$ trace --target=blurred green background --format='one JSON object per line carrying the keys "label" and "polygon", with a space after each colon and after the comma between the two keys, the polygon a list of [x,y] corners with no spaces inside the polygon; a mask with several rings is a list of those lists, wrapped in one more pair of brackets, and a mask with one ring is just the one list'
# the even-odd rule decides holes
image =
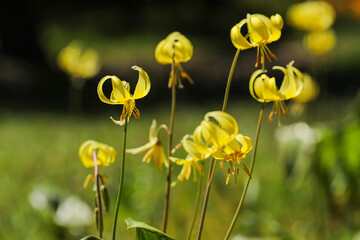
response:
{"label": "blurred green background", "polygon": [[[153,87],[147,97],[136,102],[142,117],[138,120],[132,119],[129,128],[128,148],[139,147],[148,141],[148,128],[155,117],[159,123],[169,124],[170,92],[167,86],[170,67],[158,64],[154,57],[154,50],[158,42],[174,31],[179,31],[189,38],[194,47],[194,57],[184,67],[194,81],[194,86],[184,82],[185,88],[178,91],[178,103],[175,124],[175,142],[194,130],[206,112],[221,109],[227,76],[235,51],[229,36],[230,28],[251,13],[261,13],[268,16],[278,13],[285,18],[287,9],[297,1],[234,0],[190,1],[140,1],[123,3],[116,1],[37,1],[10,2],[0,9],[0,183],[0,239],[79,239],[87,234],[96,234],[94,223],[86,221],[89,208],[93,208],[93,193],[90,186],[85,190],[82,185],[90,169],[84,169],[76,152],[83,141],[93,139],[114,146],[120,156],[122,142],[122,129],[109,120],[110,115],[118,118],[122,107],[106,105],[99,100],[96,91],[97,82],[105,75],[115,75],[134,84],[138,74],[129,68],[135,64],[147,70]],[[291,111],[293,103],[289,101],[290,115],[281,128],[266,119],[272,104],[266,109],[254,174],[246,201],[232,235],[234,239],[360,239],[360,156],[359,139],[360,97],[358,92],[360,68],[360,0],[331,0],[337,15],[333,28],[337,37],[335,49],[323,56],[313,56],[302,45],[304,33],[293,29],[285,23],[281,39],[268,46],[280,60],[265,64],[268,69],[274,65],[287,65],[292,59],[301,71],[310,73],[320,84],[320,96],[306,106],[302,112]],[[118,236],[131,240],[135,233],[127,230],[123,219],[130,217],[161,229],[166,173],[157,171],[152,163],[148,165],[141,162],[142,155],[127,155],[124,196],[120,211]],[[69,97],[72,91],[69,77],[57,67],[56,58],[60,50],[75,38],[98,51],[102,65],[99,73],[86,81],[76,113],[70,109]],[[230,94],[229,111],[238,121],[240,132],[254,139],[257,119],[261,104],[252,99],[248,90],[248,79],[255,69],[256,49],[250,49],[240,53]],[[226,169],[217,168],[202,239],[223,239],[240,196],[246,174],[242,172],[238,184],[231,179],[229,185],[225,185]],[[168,233],[177,239],[185,239],[193,212],[197,183],[191,180],[180,183],[172,189]],[[119,156],[115,165],[101,170],[108,175],[112,207],[105,218],[105,239],[109,239],[120,166]],[[66,209],[69,198],[77,200],[78,207]],[[80,217],[74,222],[64,220],[74,215]],[[181,167],[174,166],[174,179]],[[180,150],[176,155],[185,156]],[[249,155],[244,162],[250,163]]]}

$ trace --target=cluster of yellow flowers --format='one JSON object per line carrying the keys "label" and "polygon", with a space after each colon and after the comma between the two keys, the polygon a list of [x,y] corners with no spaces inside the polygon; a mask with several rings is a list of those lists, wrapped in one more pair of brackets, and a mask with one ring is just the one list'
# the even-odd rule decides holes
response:
{"label": "cluster of yellow flowers", "polygon": [[[153,158],[156,167],[160,172],[163,164],[168,170],[167,186],[170,186],[171,162],[183,166],[181,171],[177,178],[171,185],[175,186],[178,182],[189,178],[193,171],[195,178],[197,172],[202,176],[204,175],[203,166],[204,161],[210,158],[220,161],[220,166],[224,168],[224,163],[228,165],[226,183],[227,185],[231,175],[238,176],[240,167],[251,177],[262,115],[261,113],[254,146],[253,158],[249,169],[243,161],[249,151],[253,148],[253,144],[250,138],[239,133],[239,125],[233,116],[226,112],[227,96],[235,66],[234,63],[229,74],[229,78],[222,111],[212,111],[205,114],[204,118],[191,135],[187,133],[175,148],[172,147],[173,120],[170,120],[170,127],[163,125],[157,126],[156,119],[151,123],[149,135],[149,142],[138,148],[126,149],[126,134],[127,124],[133,115],[137,120],[140,116],[140,112],[135,105],[135,100],[145,97],[150,92],[151,84],[148,74],[140,66],[131,67],[139,73],[138,81],[132,94],[129,83],[121,80],[115,76],[107,75],[100,80],[97,87],[98,96],[103,103],[114,105],[123,105],[123,109],[119,120],[110,119],[116,124],[124,127],[124,146],[123,151],[133,154],[141,153],[146,151],[142,161],[149,163]],[[302,92],[304,83],[304,75],[294,66],[294,60],[285,66],[274,66],[273,70],[279,70],[284,74],[281,84],[277,84],[275,77],[269,77],[265,68],[265,59],[270,60],[278,58],[270,50],[267,45],[279,39],[284,24],[283,19],[278,13],[269,18],[261,14],[247,14],[246,18],[237,23],[230,31],[230,39],[237,50],[234,60],[235,64],[240,51],[252,48],[257,48],[256,68],[261,64],[261,69],[254,71],[249,82],[249,90],[252,97],[263,104],[262,112],[267,102],[274,102],[269,118],[271,121],[274,115],[278,116],[280,126],[280,112],[287,116],[287,109],[285,101],[296,97]],[[187,79],[190,83],[194,83],[190,76],[186,73],[181,64],[189,61],[193,55],[193,47],[189,39],[178,32],[173,32],[160,42],[155,48],[155,58],[161,64],[170,64],[171,68],[168,85],[173,91],[173,102],[171,114],[171,119],[174,119],[175,91],[176,87],[183,87],[182,80]],[[98,172],[97,167],[110,165],[114,162],[116,153],[113,148],[104,144],[89,140],[80,147],[79,154],[81,160],[86,167],[94,167],[96,176]],[[159,136],[162,128],[168,132],[168,155],[164,153],[164,148]],[[105,96],[103,86],[107,80],[111,80],[112,90],[109,97]],[[186,157],[174,157],[173,154],[181,145],[187,153]],[[123,176],[122,171],[115,217],[116,222]],[[125,152],[123,152],[123,163],[125,156]],[[166,219],[167,219],[166,210],[164,210]],[[247,33],[243,32],[246,27]],[[166,220],[164,230],[166,230]]]}
{"label": "cluster of yellow flowers", "polygon": [[335,20],[336,16],[334,8],[328,2],[324,1],[306,1],[301,3],[296,4],[289,8],[287,15],[287,19],[289,24],[295,28],[299,30],[307,32],[305,36],[303,41],[306,48],[314,55],[320,55],[325,54],[332,50],[336,43],[336,37],[335,33],[331,28]]}
{"label": "cluster of yellow flowers", "polygon": [[238,125],[235,119],[230,114],[220,111],[214,111],[206,114],[203,121],[200,124],[194,131],[193,135],[185,135],[181,141],[184,148],[188,154],[185,159],[177,158],[171,158],[171,160],[180,165],[184,166],[177,180],[173,185],[185,178],[188,179],[192,168],[199,171],[200,175],[203,175],[203,171],[202,164],[199,164],[200,161],[205,160],[212,156],[216,159],[229,163],[228,174],[226,185],[228,182],[232,172],[235,176],[239,174],[237,164],[241,163],[245,171],[249,174],[246,165],[241,161],[252,148],[252,142],[250,138],[239,133],[238,130]]}
{"label": "cluster of yellow flowers", "polygon": [[[198,127],[194,131],[193,135],[186,135],[182,138],[181,144],[188,154],[185,158],[170,157],[170,160],[183,167],[177,179],[173,184],[173,186],[179,181],[189,178],[191,173],[192,169],[197,170],[202,176],[203,170],[201,162],[212,156],[216,159],[229,163],[227,183],[232,172],[236,177],[238,173],[237,163],[241,163],[245,171],[249,173],[245,164],[241,161],[252,148],[252,143],[251,139],[238,133],[238,126],[235,119],[229,114],[221,111],[214,111],[206,114],[204,119]],[[261,14],[248,14],[246,19],[242,20],[231,29],[230,36],[233,45],[240,50],[256,47],[258,54],[256,61],[256,66],[260,63],[264,66],[265,57],[271,62],[271,58],[277,59],[266,45],[279,39],[281,35],[281,30],[283,26],[283,18],[278,14],[274,15],[269,18]],[[298,96],[301,92],[303,88],[303,76],[301,72],[293,66],[293,60],[286,68],[278,66],[272,68],[283,71],[284,75],[280,88],[277,88],[275,77],[268,77],[264,69],[256,70],[253,74],[250,79],[249,87],[251,95],[259,102],[274,102],[273,109],[269,116],[270,120],[274,115],[278,115],[280,111],[287,117],[287,108],[284,101]],[[192,81],[188,74],[184,71],[180,64],[191,59],[193,52],[193,47],[190,41],[183,35],[178,32],[175,32],[170,34],[156,46],[155,57],[160,64],[172,64],[169,83],[169,88],[173,84],[181,86],[181,78],[186,78]],[[136,154],[144,151],[148,151],[143,158],[143,162],[149,162],[153,158],[158,169],[161,169],[161,165],[167,163],[163,147],[158,135],[159,131],[155,131],[156,125],[154,121],[150,128],[150,137],[148,142],[144,146],[132,149],[127,149],[128,153]],[[245,23],[248,32],[245,36],[241,31]]]}

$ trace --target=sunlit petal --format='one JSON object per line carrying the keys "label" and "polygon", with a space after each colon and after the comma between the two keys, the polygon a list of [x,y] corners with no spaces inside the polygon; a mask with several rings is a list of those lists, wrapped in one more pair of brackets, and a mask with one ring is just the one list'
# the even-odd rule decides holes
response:
{"label": "sunlit petal", "polygon": [[137,84],[133,95],[133,99],[137,99],[145,97],[149,92],[151,87],[151,85],[149,77],[147,73],[141,68],[137,66],[133,66],[132,69],[139,71],[139,76]]}
{"label": "sunlit petal", "polygon": [[241,31],[242,26],[247,23],[247,19],[244,19],[234,26],[232,28],[230,32],[230,37],[232,42],[235,47],[242,50],[245,49],[251,48],[252,46],[248,41],[242,34]]}

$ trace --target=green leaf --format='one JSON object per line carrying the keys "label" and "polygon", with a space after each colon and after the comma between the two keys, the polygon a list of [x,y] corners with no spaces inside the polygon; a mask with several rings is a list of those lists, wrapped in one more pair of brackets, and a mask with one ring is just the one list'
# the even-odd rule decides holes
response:
{"label": "green leaf", "polygon": [[87,236],[81,239],[79,240],[101,240],[103,239],[95,236]]}
{"label": "green leaf", "polygon": [[144,223],[135,221],[131,218],[126,218],[125,221],[128,227],[128,229],[135,228],[136,230],[135,240],[173,240],[175,239],[169,236],[157,229]]}

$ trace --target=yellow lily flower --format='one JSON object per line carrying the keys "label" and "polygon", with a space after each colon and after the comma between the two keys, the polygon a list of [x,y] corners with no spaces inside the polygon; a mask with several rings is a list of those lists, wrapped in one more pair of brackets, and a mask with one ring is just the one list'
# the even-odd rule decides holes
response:
{"label": "yellow lily flower", "polygon": [[203,121],[201,123],[195,130],[193,136],[193,142],[188,140],[189,137],[185,137],[182,142],[186,151],[189,153],[188,157],[180,163],[185,164],[182,172],[178,178],[182,179],[187,176],[186,173],[189,174],[190,162],[196,162],[202,159],[206,159],[211,155],[216,159],[225,161],[229,163],[228,175],[226,183],[228,183],[231,173],[238,176],[238,171],[237,164],[239,163],[243,164],[243,168],[249,175],[249,171],[246,166],[242,161],[242,160],[252,148],[252,142],[250,138],[238,133],[238,125],[235,119],[228,113],[220,111],[214,111],[206,114]]}
{"label": "yellow lily flower", "polygon": [[[293,67],[294,60],[288,64],[286,68],[278,66],[272,68],[280,70],[284,73],[284,77],[280,89],[277,88],[276,81],[274,77],[271,78],[266,75],[263,70],[258,70],[253,73],[250,79],[249,88],[250,92],[254,99],[260,102],[274,102],[273,108],[269,116],[269,119],[272,120],[273,114],[278,115],[280,108],[285,116],[287,116],[287,108],[284,101],[295,97],[299,95],[303,89],[303,75],[297,68]],[[280,125],[280,115],[278,124]]]}
{"label": "yellow lily flower", "polygon": [[336,41],[336,36],[335,32],[331,29],[328,29],[330,30],[311,32],[309,33],[304,36],[304,44],[311,54],[316,55],[321,55],[325,54],[329,52],[335,47]]}
{"label": "yellow lily flower", "polygon": [[[71,76],[73,81],[80,81],[80,79],[86,79],[94,77],[98,73],[100,69],[100,58],[96,50],[91,48],[85,49],[83,45],[80,41],[72,41],[64,48],[59,52],[57,59],[58,66],[66,73]],[[75,84],[74,87],[82,87],[82,84]]]}
{"label": "yellow lily flower", "polygon": [[185,135],[181,141],[183,147],[188,154],[186,158],[182,159],[173,157],[169,158],[178,165],[183,165],[183,167],[180,173],[177,178],[177,180],[172,183],[171,186],[174,187],[179,181],[183,181],[185,179],[189,180],[192,170],[194,170],[194,180],[196,180],[196,171],[198,171],[201,177],[204,174],[203,169],[203,165],[200,161],[204,160],[210,157],[210,154],[203,154],[198,151],[196,144],[193,140],[193,136],[189,135]]}
{"label": "yellow lily flower", "polygon": [[[137,120],[140,116],[140,112],[135,106],[135,100],[145,97],[149,93],[151,86],[150,80],[147,73],[141,68],[137,66],[134,66],[131,68],[139,72],[139,76],[137,84],[133,96],[130,92],[130,87],[129,83],[125,81],[121,81],[118,77],[114,76],[106,76],[102,78],[98,84],[97,88],[97,92],[99,97],[101,101],[108,104],[117,105],[123,105],[123,110],[119,121],[114,120],[111,116],[111,118],[114,123],[118,125],[123,125],[126,119],[129,120],[132,114]],[[112,91],[110,97],[110,99],[105,96],[103,92],[103,85],[109,78],[112,82]]]}
{"label": "yellow lily flower", "polygon": [[201,123],[195,130],[193,135],[194,137],[194,141],[199,152],[203,154],[212,154],[220,149],[226,145],[234,139],[238,133],[238,126],[236,121],[230,114],[220,111],[214,111],[207,113],[204,117],[204,119]]}
{"label": "yellow lily flower", "polygon": [[80,146],[79,151],[79,156],[84,166],[88,168],[90,167],[94,167],[94,163],[93,154],[94,150],[96,152],[97,160],[97,165],[100,166],[108,166],[112,164],[115,160],[116,152],[114,148],[105,144],[91,140],[87,140]]}
{"label": "yellow lily flower", "polygon": [[316,31],[323,31],[329,29],[335,21],[336,15],[335,11],[332,5],[325,1],[307,1],[300,3],[296,4],[289,8],[287,15],[287,21],[290,25],[299,30],[311,32]]}
{"label": "yellow lily flower", "polygon": [[[263,65],[265,56],[271,63],[271,57],[277,60],[277,58],[269,49],[266,44],[276,41],[280,38],[281,34],[281,30],[283,26],[283,21],[282,16],[278,14],[274,15],[269,18],[261,14],[247,14],[247,18],[242,20],[231,29],[230,33],[231,41],[235,47],[241,50],[257,47],[257,58],[256,62],[255,67],[257,67],[259,62],[259,51],[261,54],[261,59],[260,61]],[[247,31],[248,33],[244,36],[241,30],[246,23]]]}
{"label": "yellow lily flower", "polygon": [[181,78],[186,78],[191,84],[193,81],[189,75],[184,71],[180,63],[187,62],[192,58],[193,52],[193,47],[191,43],[185,36],[178,32],[173,32],[167,36],[164,40],[160,41],[155,50],[155,57],[157,61],[161,64],[171,64],[172,66],[168,85],[169,89],[174,83],[175,85],[179,84],[179,87],[183,87],[181,82]]}
{"label": "yellow lily flower", "polygon": [[[94,154],[96,154],[96,163],[98,167],[101,166],[108,166],[114,163],[116,154],[116,152],[114,148],[108,145],[92,140],[86,140],[80,147],[78,152],[80,159],[85,167],[89,168],[90,167],[94,167],[95,169],[95,165]],[[94,182],[94,176],[92,175],[88,175],[83,186],[86,187],[91,178],[92,178]],[[107,180],[105,175],[101,175],[102,179],[106,183]]]}
{"label": "yellow lily flower", "polygon": [[[224,160],[224,161],[229,163],[230,167],[228,169],[226,184],[228,184],[231,174],[231,173],[236,176],[235,177],[239,174],[239,170],[238,169],[237,164],[241,163],[245,172],[250,175],[250,173],[247,167],[242,161],[246,156],[246,155],[252,148],[252,142],[250,138],[241,134],[237,134],[234,140],[230,142],[222,148],[220,149],[216,152],[211,155],[213,155],[215,159]],[[223,166],[223,164],[220,165]]]}
{"label": "yellow lily flower", "polygon": [[149,138],[149,142],[142,146],[137,148],[129,149],[126,150],[127,153],[136,154],[146,151],[148,151],[143,158],[143,162],[151,163],[150,162],[153,157],[155,165],[160,172],[162,164],[165,164],[166,168],[168,165],[168,163],[165,155],[163,146],[158,136],[159,132],[161,128],[157,129],[156,124],[156,120],[154,119],[150,128]]}

